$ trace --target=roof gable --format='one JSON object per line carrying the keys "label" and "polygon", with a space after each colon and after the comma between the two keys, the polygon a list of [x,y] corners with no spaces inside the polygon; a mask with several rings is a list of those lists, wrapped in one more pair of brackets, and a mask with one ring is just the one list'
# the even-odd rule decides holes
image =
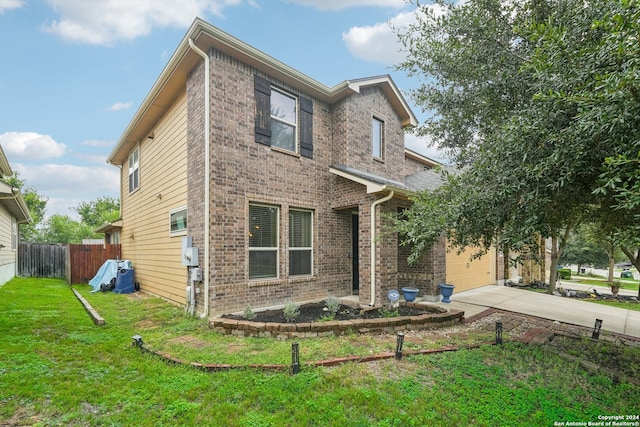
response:
{"label": "roof gable", "polygon": [[184,89],[189,72],[202,60],[189,46],[189,39],[200,49],[207,52],[213,47],[263,72],[295,87],[307,94],[331,104],[343,98],[359,92],[364,87],[376,85],[380,86],[399,116],[403,126],[410,127],[417,125],[417,120],[406,101],[389,75],[344,81],[333,87],[329,87],[315,80],[238,39],[199,18],[196,18],[122,135],[107,159],[109,163],[123,165],[129,153],[138,142],[146,137],[160,118],[165,114],[178,94]]}

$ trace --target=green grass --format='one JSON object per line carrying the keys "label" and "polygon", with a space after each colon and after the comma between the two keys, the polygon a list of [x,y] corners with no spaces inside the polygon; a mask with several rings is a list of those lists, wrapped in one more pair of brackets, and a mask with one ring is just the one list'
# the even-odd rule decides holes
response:
{"label": "green grass", "polygon": [[[301,374],[269,373],[248,369],[211,373],[166,363],[131,346],[131,336],[140,333],[149,347],[165,350],[189,361],[216,363],[289,363],[291,342],[252,338],[246,339],[219,335],[208,330],[205,322],[185,316],[183,310],[155,298],[134,299],[111,293],[90,294],[88,286],[77,287],[108,323],[102,327],[95,327],[66,284],[59,280],[15,279],[0,288],[0,425],[73,426],[279,426],[283,425],[330,426],[517,425],[553,425],[554,421],[596,421],[599,414],[631,414],[636,408],[640,387],[618,383],[603,375],[590,373],[542,348],[510,343],[503,346],[484,346],[479,349],[362,364],[348,364],[329,369],[303,367]],[[334,339],[299,339],[302,362],[342,355],[364,355],[393,350],[394,343],[371,336],[350,336]],[[459,343],[455,341],[412,344],[410,332],[404,340],[408,349]],[[176,339],[189,337],[188,343],[176,344]],[[481,341],[488,337],[479,335],[471,340]]]}
{"label": "green grass", "polygon": [[[605,279],[600,280],[596,279],[589,278],[585,278],[578,276],[574,276],[574,280],[571,281],[581,284],[604,287],[609,287],[609,286]],[[623,289],[628,290],[633,290],[638,291],[639,281],[635,280],[614,278],[614,280],[619,281]]]}

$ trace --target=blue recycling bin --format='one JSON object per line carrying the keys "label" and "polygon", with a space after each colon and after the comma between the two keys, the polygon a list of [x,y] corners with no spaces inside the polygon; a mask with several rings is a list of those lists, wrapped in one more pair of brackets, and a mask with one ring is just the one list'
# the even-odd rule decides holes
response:
{"label": "blue recycling bin", "polygon": [[134,269],[120,269],[117,274],[115,288],[113,293],[124,294],[131,293],[135,292],[135,286]]}

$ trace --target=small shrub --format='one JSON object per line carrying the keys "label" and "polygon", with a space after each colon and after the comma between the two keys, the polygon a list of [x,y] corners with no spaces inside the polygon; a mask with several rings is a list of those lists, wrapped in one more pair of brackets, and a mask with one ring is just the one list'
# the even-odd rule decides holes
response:
{"label": "small shrub", "polygon": [[283,314],[286,321],[291,323],[294,322],[299,315],[299,309],[297,305],[296,306],[293,302],[289,302],[284,306],[283,310]]}
{"label": "small shrub", "polygon": [[247,305],[244,310],[243,315],[244,318],[248,320],[252,320],[255,319],[256,315],[249,305]]}
{"label": "small shrub", "polygon": [[337,298],[333,297],[329,297],[325,299],[325,301],[326,307],[329,313],[335,317],[335,316],[340,308],[340,302]]}
{"label": "small shrub", "polygon": [[571,269],[567,268],[562,268],[557,270],[559,278],[563,280],[567,280],[571,279],[571,275],[572,275]]}
{"label": "small shrub", "polygon": [[393,310],[390,308],[386,308],[382,307],[379,311],[381,317],[385,318],[389,318],[398,317],[399,315],[399,310],[397,309]]}
{"label": "small shrub", "polygon": [[319,319],[317,320],[320,322],[326,322],[333,321],[335,318],[335,314],[328,314],[323,316]]}

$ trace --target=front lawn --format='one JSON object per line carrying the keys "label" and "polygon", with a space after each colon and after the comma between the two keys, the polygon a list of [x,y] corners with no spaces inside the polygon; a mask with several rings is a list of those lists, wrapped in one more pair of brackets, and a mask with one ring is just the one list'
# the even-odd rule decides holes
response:
{"label": "front lawn", "polygon": [[[183,310],[156,298],[87,292],[88,286],[77,287],[108,324],[95,327],[67,285],[62,280],[15,279],[0,288],[0,425],[153,426],[197,425],[206,426],[297,426],[552,425],[556,422],[598,422],[598,415],[635,413],[640,387],[615,381],[600,373],[591,373],[544,348],[513,343],[440,354],[326,368],[303,367],[298,375],[247,369],[207,373],[188,367],[168,364],[131,346],[131,336],[141,334],[147,345],[177,354],[188,361],[238,364],[259,363],[291,363],[291,341],[221,336],[208,330],[206,322],[186,317]],[[393,350],[393,342],[382,342],[367,336],[299,340],[302,362],[345,355],[365,355]],[[406,346],[439,346],[443,342],[412,344],[408,333]],[[487,336],[471,336],[473,342],[483,341]]]}
{"label": "front lawn", "polygon": [[[587,278],[579,276],[574,276],[571,281],[581,284],[595,286],[606,287],[610,287],[605,278],[601,280],[591,278]],[[623,289],[627,290],[631,290],[638,291],[639,283],[637,280],[623,279],[616,278],[615,281],[619,281]]]}

